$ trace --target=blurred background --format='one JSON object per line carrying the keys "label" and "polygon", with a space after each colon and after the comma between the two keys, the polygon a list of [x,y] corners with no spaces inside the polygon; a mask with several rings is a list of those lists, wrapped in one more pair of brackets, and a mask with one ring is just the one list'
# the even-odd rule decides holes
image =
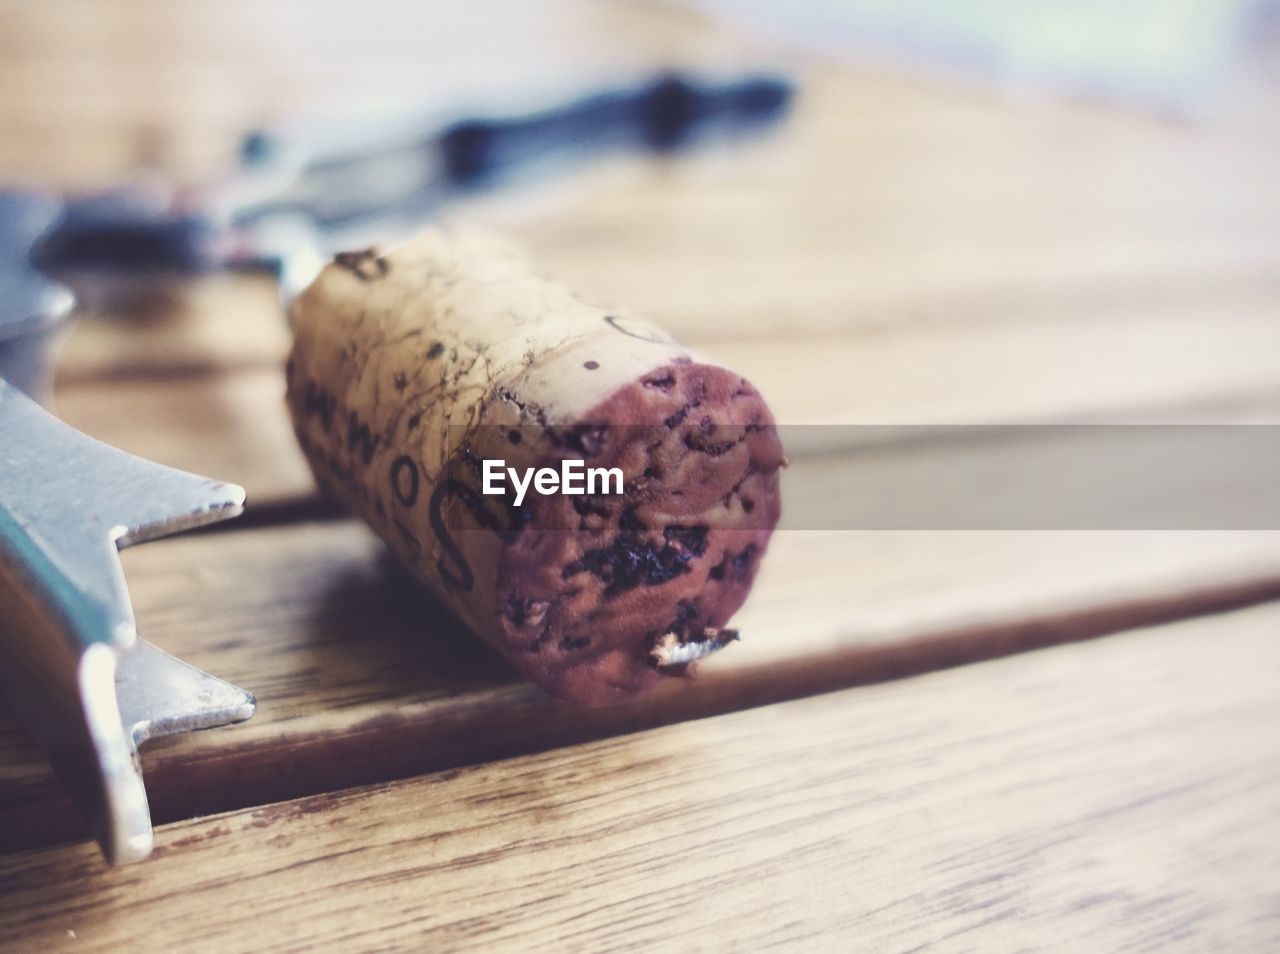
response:
{"label": "blurred background", "polygon": [[[518,3],[80,2],[0,3],[0,182],[83,193],[140,182],[197,188],[231,175],[246,131],[269,123],[357,144],[366,129],[514,113],[645,80],[670,67],[713,78],[766,69],[791,78],[799,91],[791,117],[768,135],[666,161],[628,155],[444,207],[439,218],[498,226],[522,238],[545,265],[591,297],[645,312],[695,344],[785,334],[778,354],[724,354],[753,376],[793,423],[880,423],[1157,417],[1171,407],[1241,401],[1280,382],[1274,329],[1280,268],[1280,82],[1273,3],[1236,0],[939,4],[817,0],[775,5],[744,0]],[[177,336],[152,335],[144,355],[116,329],[73,341],[64,372],[73,376],[101,358],[208,363]],[[247,290],[204,284],[203,310],[245,312]],[[253,351],[241,327],[226,317],[198,334]],[[783,380],[771,368],[788,356],[809,370]]]}
{"label": "blurred background", "polygon": [[[670,67],[713,78],[766,69],[791,78],[799,91],[791,118],[767,135],[661,162],[642,155],[620,157],[441,208],[439,218],[495,225],[522,237],[545,265],[591,297],[647,313],[695,344],[785,334],[776,355],[726,353],[777,402],[789,423],[874,423],[1158,417],[1175,406],[1234,402],[1280,383],[1275,333],[1280,255],[1280,82],[1275,3],[1238,0],[937,4],[818,0],[773,5],[746,0],[518,3],[80,2],[6,2],[0,5],[0,182],[83,193],[140,182],[198,189],[231,176],[245,132],[266,124],[359,143],[366,129],[514,113],[645,80]],[[177,336],[153,335],[144,354],[117,329],[72,344],[65,373],[73,376],[102,357],[207,364]],[[204,310],[245,311],[247,290],[204,285]],[[227,318],[200,333],[252,350],[241,327]],[[770,368],[788,356],[809,370],[782,380]]]}

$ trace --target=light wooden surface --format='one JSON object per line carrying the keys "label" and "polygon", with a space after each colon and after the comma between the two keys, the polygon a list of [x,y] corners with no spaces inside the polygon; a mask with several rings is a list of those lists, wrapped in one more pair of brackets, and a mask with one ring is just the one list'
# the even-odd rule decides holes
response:
{"label": "light wooden surface", "polygon": [[[1261,608],[1114,636],[1135,627],[1275,598],[1280,590],[1280,533],[782,532],[738,621],[746,638],[687,681],[620,709],[585,713],[547,699],[449,623],[390,567],[370,533],[325,509],[294,446],[281,401],[287,332],[273,288],[262,280],[211,276],[132,292],[89,286],[59,369],[59,412],[94,435],[157,460],[245,484],[251,507],[237,527],[143,546],[123,556],[144,637],[257,693],[261,711],[248,725],[150,744],[142,758],[162,847],[144,867],[104,873],[91,845],[51,847],[83,833],[40,756],[0,712],[0,948],[116,947],[223,949],[554,943],[587,950],[652,945],[983,949],[1269,949],[1277,938],[1274,708],[1276,608]],[[891,474],[892,453],[858,446],[858,431],[831,425],[1102,422],[1276,422],[1280,409],[1280,118],[1270,93],[1254,111],[1192,124],[1082,104],[1012,99],[813,61],[660,3],[369,3],[309,16],[309,4],[60,0],[0,7],[0,173],[5,181],[85,189],[118,181],[141,159],[188,183],[220,172],[239,129],[271,116],[458,104],[484,112],[502,90],[558,91],[671,63],[717,70],[772,62],[795,72],[803,91],[789,125],[752,146],[663,161],[633,158],[450,207],[446,219],[510,231],[548,268],[596,300],[641,312],[756,382],[784,423],[826,425],[796,432],[789,495],[809,493],[832,460]],[[939,440],[918,452],[942,463],[954,447]]]}
{"label": "light wooden surface", "polygon": [[[785,531],[777,535],[751,599],[736,619],[744,640],[705,664],[695,680],[671,682],[632,704],[599,711],[566,706],[518,679],[509,666],[460,631],[388,563],[376,538],[362,526],[346,520],[174,539],[127,551],[125,562],[142,635],[162,648],[256,692],[260,709],[251,722],[231,729],[158,740],[142,750],[153,815],[169,820],[387,779],[910,674],[1280,596],[1280,533],[1018,532],[877,532]],[[12,726],[0,728],[0,850],[41,845],[82,834],[81,823],[38,754]]]}
{"label": "light wooden surface", "polygon": [[1280,853],[1274,808],[1280,796],[1280,699],[1274,688],[1280,673],[1280,609],[1272,606],[911,679],[728,715],[541,755],[174,824],[160,829],[155,856],[144,867],[104,872],[90,845],[0,857],[0,940],[15,950],[92,950],[511,949],[563,946],[581,950],[799,948],[889,950],[919,949],[1268,950],[1280,942],[1275,875]]}
{"label": "light wooden surface", "polygon": [[[1106,316],[1082,311],[1067,321],[1024,316],[1017,321],[895,327],[808,338],[778,338],[756,331],[737,340],[692,341],[695,348],[749,378],[766,396],[787,433],[791,456],[849,450],[880,437],[874,426],[1079,423],[1274,423],[1280,420],[1280,329],[1274,297],[1259,296],[1246,302],[1150,304]],[[101,440],[163,463],[238,482],[247,488],[251,506],[271,506],[313,498],[315,486],[293,437],[283,401],[283,361],[287,334],[277,301],[269,295],[226,295],[226,281],[222,290],[175,303],[175,322],[130,322],[126,315],[89,315],[69,336],[56,409],[64,419]],[[781,285],[771,292],[776,309],[785,310],[794,293]]]}

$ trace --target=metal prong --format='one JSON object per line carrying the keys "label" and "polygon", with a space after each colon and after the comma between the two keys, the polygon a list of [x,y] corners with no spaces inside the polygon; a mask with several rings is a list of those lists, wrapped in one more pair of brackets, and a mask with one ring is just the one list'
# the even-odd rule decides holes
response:
{"label": "metal prong", "polygon": [[0,677],[16,713],[46,749],[53,764],[90,821],[109,863],[125,863],[145,857],[151,845],[150,815],[138,765],[136,744],[152,736],[240,721],[253,714],[253,699],[248,693],[196,670],[137,640],[134,618],[116,550],[122,546],[239,514],[244,498],[243,489],[158,465],[99,443],[56,419],[15,388],[0,380],[0,589]]}
{"label": "metal prong", "polygon": [[85,718],[102,778],[107,810],[98,829],[104,852],[111,864],[124,864],[145,859],[153,846],[150,813],[140,769],[137,747],[149,738],[240,722],[252,717],[256,706],[252,694],[190,666],[139,639],[130,650],[117,654],[100,645],[92,646],[81,657],[79,683]]}
{"label": "metal prong", "polygon": [[132,649],[121,654],[115,689],[123,726],[136,746],[150,739],[245,721],[255,713],[255,700],[251,693],[189,665],[143,640],[138,640]]}

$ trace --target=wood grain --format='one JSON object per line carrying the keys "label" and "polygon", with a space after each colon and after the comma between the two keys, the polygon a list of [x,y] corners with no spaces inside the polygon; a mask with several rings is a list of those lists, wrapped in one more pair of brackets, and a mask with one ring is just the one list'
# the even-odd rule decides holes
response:
{"label": "wood grain", "polygon": [[[741,148],[693,153],[672,162],[618,159],[568,179],[545,180],[447,208],[443,221],[498,228],[516,234],[547,269],[594,300],[644,313],[691,342],[732,339],[748,334],[817,335],[933,323],[1083,319],[1133,311],[1155,314],[1191,303],[1228,315],[1243,297],[1274,299],[1280,254],[1280,188],[1271,172],[1280,162],[1280,122],[1272,111],[1250,125],[1170,123],[1124,112],[1045,101],[1032,106],[893,77],[846,70],[810,68],[800,73],[802,92],[794,118],[774,135]],[[223,357],[258,353],[258,343],[249,334],[221,344]],[[223,316],[232,328],[252,326],[258,319],[234,308]],[[67,361],[94,360],[72,353]]]}
{"label": "wood grain", "polygon": [[1280,943],[1275,871],[1280,862],[1280,739],[1277,735],[1280,606],[1252,610],[676,726],[552,753],[165,826],[152,860],[136,869],[105,871],[92,846],[0,857],[0,941],[13,950],[184,949],[526,949],[547,946],[600,950],[670,947],[723,950],[781,944],[827,949],[1025,949],[1045,946],[1134,951],[1267,950]]}
{"label": "wood grain", "polygon": [[[698,350],[749,378],[765,394],[780,423],[818,426],[791,430],[788,450],[794,455],[858,447],[869,435],[841,425],[928,425],[1096,422],[1275,422],[1280,385],[1280,330],[1272,300],[1258,300],[1248,307],[1222,312],[1194,305],[1155,312],[1123,312],[1098,320],[1001,322],[903,328],[884,334],[865,332],[822,338],[752,338],[703,344]],[[93,436],[159,462],[240,483],[249,489],[249,508],[295,502],[314,495],[314,483],[296,445],[283,403],[283,374],[277,359],[264,354],[232,372],[190,366],[204,351],[192,340],[187,359],[176,358],[168,331],[122,330],[112,351],[119,374],[64,375],[56,396],[60,416]],[[263,315],[263,342],[284,334],[278,316]],[[84,331],[93,341],[102,334],[97,323],[87,322],[72,337],[73,346]],[[129,363],[129,354],[148,362],[156,355],[171,365]],[[217,325],[217,313],[202,314],[201,324]]]}
{"label": "wood grain", "polygon": [[252,507],[293,501],[315,495],[313,477],[299,450],[283,403],[284,383],[282,371],[273,367],[231,374],[197,375],[156,381],[135,377],[102,381],[91,387],[59,389],[54,396],[58,415],[95,438],[157,462],[247,487]]}
{"label": "wood grain", "polygon": [[266,277],[243,274],[210,274],[192,277],[159,276],[75,281],[73,287],[78,297],[75,318],[57,356],[58,382],[67,391],[85,382],[133,380],[159,381],[231,371],[281,367],[291,339],[278,287]]}
{"label": "wood grain", "polygon": [[[946,397],[990,413],[1008,413],[987,389],[1013,385],[1050,415],[1181,400],[1180,383],[1194,390],[1240,366],[1240,389],[1276,372],[1271,331],[1280,270],[1280,191],[1269,171],[1280,161],[1280,127],[1177,126],[1065,104],[1041,104],[1036,111],[896,79],[827,70],[809,74],[797,117],[774,137],[743,150],[688,155],[675,164],[622,160],[576,177],[464,203],[449,213],[449,221],[493,226],[521,236],[538,262],[592,299],[648,314],[681,338],[747,370],[768,393],[795,392],[808,420],[898,414],[898,393],[931,395],[922,416],[947,415]],[[223,279],[110,295],[88,291],[88,319],[63,356],[64,381],[102,375],[182,373],[193,367],[258,365],[279,360],[286,342],[278,303],[262,282]],[[832,389],[798,385],[777,368],[807,368],[841,370],[856,388],[833,413],[820,402]],[[768,337],[781,352],[753,347],[752,337]]]}
{"label": "wood grain", "polygon": [[[159,541],[125,552],[125,565],[142,634],[169,652],[256,692],[260,711],[242,727],[154,741],[143,749],[143,764],[155,819],[166,821],[526,752],[1122,630],[1132,626],[1273,596],[1280,591],[1280,533],[886,532],[785,531],[776,535],[752,596],[737,618],[745,639],[705,664],[698,679],[673,681],[628,706],[588,711],[557,702],[519,679],[509,666],[453,624],[384,558],[380,543],[361,525],[344,520]],[[3,725],[0,740],[0,851],[82,836],[83,828],[47,767],[12,724]]]}
{"label": "wood grain", "polygon": [[[539,182],[461,203],[447,210],[446,220],[513,231],[548,270],[592,298],[647,314],[685,340],[720,351],[731,361],[742,338],[762,335],[787,344],[786,357],[870,380],[858,412],[883,414],[878,359],[909,379],[926,376],[964,406],[967,386],[1019,377],[1032,383],[1047,375],[1046,397],[1075,373],[1075,403],[1113,410],[1108,384],[1141,403],[1167,401],[1179,375],[1243,365],[1260,373],[1275,344],[1255,348],[1258,324],[1274,314],[1280,268],[1280,114],[1269,109],[1245,122],[1173,123],[1122,111],[1058,102],[1019,103],[888,75],[808,65],[798,70],[802,93],[793,119],[774,136],[741,148],[693,153],[673,162],[639,159],[611,161],[574,177]],[[483,27],[496,55],[517,36],[523,56],[500,57],[503,71],[572,57],[582,75],[598,76],[603,49],[627,68],[661,58],[679,62],[717,55],[776,59],[722,28],[646,4],[602,14],[562,0],[536,19],[509,3],[426,13],[407,3],[375,4],[386,37],[403,21],[413,39],[359,60],[360,43],[344,53],[348,67],[380,77],[335,88],[334,74],[297,55],[309,29],[321,44],[337,41],[336,24],[295,23],[288,38],[258,31],[254,49],[237,54],[226,33],[273,18],[243,5],[156,20],[182,38],[197,25],[219,37],[182,56],[161,55],[123,68],[113,81],[134,84],[148,72],[204,75],[229,65],[271,72],[270,82],[238,79],[232,114],[279,107],[289,98],[313,105],[404,97],[406,89],[454,91],[484,71],[458,57],[456,36]],[[92,321],[74,337],[63,361],[66,377],[265,363],[284,348],[278,304],[262,282],[206,280],[123,295],[87,294],[89,312],[115,311],[116,324]],[[27,16],[14,26],[35,34],[11,67],[35,89],[48,72],[80,92],[87,75],[70,71],[76,44],[55,45]],[[178,120],[165,104],[184,87],[181,80],[130,99],[139,115],[158,108],[175,143],[196,136],[209,156],[211,127],[232,139],[225,115]],[[72,96],[3,100],[15,118],[45,128],[59,119],[77,136],[104,135],[111,128],[81,115]],[[102,16],[77,4],[82,55],[104,59],[91,25]],[[1222,322],[1244,327],[1238,347],[1229,351]],[[487,58],[491,88],[500,88],[502,72]],[[116,135],[127,139],[130,116],[120,115]],[[155,4],[133,1],[141,21]],[[91,152],[106,169],[111,149]],[[422,30],[423,17],[439,20],[437,31]],[[9,148],[33,147],[15,134]],[[785,383],[758,382],[782,394]]]}

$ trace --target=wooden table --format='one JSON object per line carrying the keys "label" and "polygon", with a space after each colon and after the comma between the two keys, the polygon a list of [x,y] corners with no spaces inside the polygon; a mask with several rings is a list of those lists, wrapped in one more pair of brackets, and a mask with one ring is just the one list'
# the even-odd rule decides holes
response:
{"label": "wooden table", "polygon": [[[60,365],[59,413],[93,435],[156,460],[245,484],[251,501],[245,517],[216,531],[151,543],[123,555],[142,634],[159,646],[256,692],[260,711],[247,725],[151,743],[142,754],[158,839],[152,860],[108,871],[45,763],[16,726],[0,716],[0,950],[454,949],[463,947],[916,949],[1269,950],[1280,944],[1280,602],[1280,533],[1269,531],[783,531],[739,620],[746,638],[690,680],[616,709],[584,711],[550,700],[452,625],[386,561],[376,537],[320,500],[292,439],[281,399],[287,332],[267,282],[212,276],[134,296],[90,296]],[[0,166],[9,180],[86,188],[112,181],[142,155],[180,178],[210,174],[243,124],[290,109],[356,108],[419,88],[442,101],[483,101],[484,90],[675,65],[784,62],[804,83],[793,122],[769,141],[669,162],[635,158],[450,209],[450,219],[502,227],[593,300],[624,303],[753,379],[786,423],[1276,422],[1280,388],[1280,116],[1268,87],[1243,83],[1226,118],[1190,124],[1085,104],[1016,100],[794,57],[673,8],[644,4],[465,5],[446,18],[436,6],[372,2],[309,16],[307,5],[64,2],[1,11]],[[796,472],[855,453],[872,468],[886,449],[823,445],[793,451]],[[952,452],[942,441],[919,449],[924,467]]]}

